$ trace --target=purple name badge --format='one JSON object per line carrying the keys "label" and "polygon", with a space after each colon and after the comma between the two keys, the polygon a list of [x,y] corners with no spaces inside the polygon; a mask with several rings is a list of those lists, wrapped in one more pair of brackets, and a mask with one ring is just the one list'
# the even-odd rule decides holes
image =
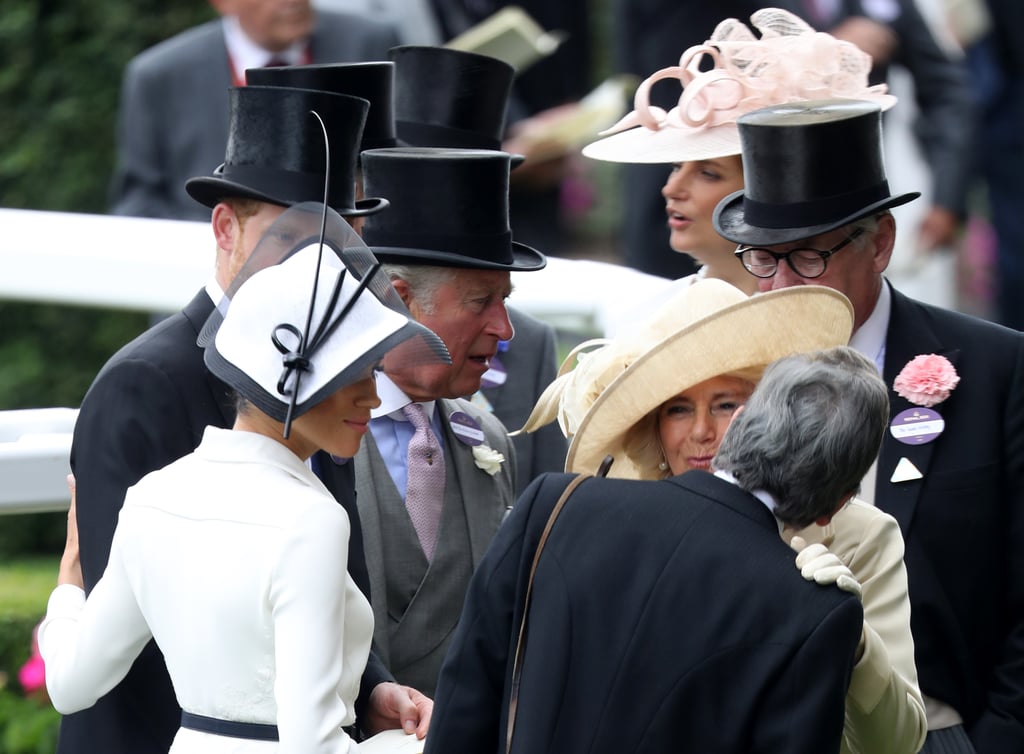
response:
{"label": "purple name badge", "polygon": [[894,417],[890,426],[890,432],[895,439],[902,443],[910,445],[921,445],[932,441],[943,432],[945,424],[944,419],[936,411],[921,407],[915,407],[901,412]]}
{"label": "purple name badge", "polygon": [[462,412],[454,412],[449,418],[451,428],[458,440],[467,445],[474,446],[479,445],[484,442],[485,436],[480,424],[468,415]]}
{"label": "purple name badge", "polygon": [[490,359],[488,369],[481,378],[481,388],[491,388],[499,386],[505,383],[507,379],[507,371],[497,355]]}

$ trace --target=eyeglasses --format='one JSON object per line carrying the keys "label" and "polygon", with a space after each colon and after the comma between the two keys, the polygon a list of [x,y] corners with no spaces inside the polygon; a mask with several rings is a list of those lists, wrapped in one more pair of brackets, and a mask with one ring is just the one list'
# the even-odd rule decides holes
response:
{"label": "eyeglasses", "polygon": [[795,273],[801,277],[808,279],[818,278],[826,272],[828,258],[835,254],[851,243],[865,232],[865,228],[857,228],[847,237],[829,249],[825,250],[810,248],[797,248],[785,253],[779,253],[763,247],[738,247],[735,254],[750,273],[759,278],[771,278],[777,273],[779,261],[784,260]]}

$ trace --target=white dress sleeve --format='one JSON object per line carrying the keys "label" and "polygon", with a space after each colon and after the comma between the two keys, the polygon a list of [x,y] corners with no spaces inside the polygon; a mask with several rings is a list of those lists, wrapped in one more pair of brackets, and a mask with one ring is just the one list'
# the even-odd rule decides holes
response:
{"label": "white dress sleeve", "polygon": [[124,678],[134,661],[151,638],[151,632],[141,613],[127,577],[121,544],[123,529],[120,521],[113,537],[109,562],[104,574],[87,599],[83,590],[73,585],[61,585],[54,589],[49,599],[47,613],[38,633],[40,652],[45,662],[47,690],[55,708],[64,715],[90,707]]}

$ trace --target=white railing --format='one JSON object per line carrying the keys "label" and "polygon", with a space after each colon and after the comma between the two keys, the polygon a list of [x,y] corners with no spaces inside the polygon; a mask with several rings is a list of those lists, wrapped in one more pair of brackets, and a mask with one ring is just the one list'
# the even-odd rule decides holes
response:
{"label": "white railing", "polygon": [[[214,243],[207,223],[0,208],[0,298],[169,313],[178,310],[207,282],[213,267]],[[513,304],[564,331],[582,336],[596,336],[637,302],[648,301],[667,285],[666,280],[613,264],[551,257],[545,271],[513,274]],[[69,504],[65,481],[76,409],[58,408],[0,412],[0,514],[63,509]]]}
{"label": "white railing", "polygon": [[78,411],[71,408],[36,409],[0,411],[0,509],[0,513],[40,512],[66,509],[70,501],[65,479],[70,470],[69,457],[73,427]]}

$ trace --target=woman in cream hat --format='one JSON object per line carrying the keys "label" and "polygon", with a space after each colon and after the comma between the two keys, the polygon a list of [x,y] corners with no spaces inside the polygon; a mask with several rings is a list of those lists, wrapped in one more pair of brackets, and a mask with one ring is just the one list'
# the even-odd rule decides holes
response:
{"label": "woman in cream hat", "polygon": [[[843,295],[822,286],[798,286],[751,297],[722,281],[707,278],[686,286],[629,336],[603,342],[596,350],[580,354],[577,369],[566,371],[547,389],[525,429],[529,431],[556,418],[571,440],[565,471],[594,474],[608,455],[613,459],[608,476],[656,480],[696,469],[709,471],[733,413],[750,396],[765,366],[783,356],[846,344],[853,325],[852,307]],[[822,520],[800,531],[782,531],[786,542],[799,535],[797,563],[805,577],[822,583],[834,581],[861,594],[866,619],[847,700],[842,752],[868,754],[911,754],[921,748],[927,728],[914,662],[902,537],[896,519],[871,506],[854,499],[829,521]],[[777,297],[787,291],[803,295]]]}
{"label": "woman in cream hat", "polygon": [[240,273],[241,287],[231,286],[230,306],[204,330],[206,367],[236,394],[237,418],[232,430],[208,427],[196,451],[145,477],[126,492],[105,573],[86,599],[79,560],[73,499],[66,548],[39,638],[51,701],[64,714],[90,707],[123,678],[144,646],[154,638],[164,656],[183,717],[170,752],[350,752],[357,748],[343,728],[355,722],[354,703],[370,647],[374,619],[368,602],[346,571],[350,526],[347,515],[305,463],[318,448],[342,457],[353,457],[368,427],[371,409],[379,405],[373,375],[383,356],[397,348],[407,360],[444,363],[449,355],[438,337],[411,319],[376,259],[333,212],[332,224],[348,236],[327,246],[296,232],[292,221],[308,204],[282,214],[263,236],[293,247],[269,262],[260,245]]}
{"label": "woman in cream hat", "polygon": [[[673,165],[661,193],[665,197],[671,248],[694,258],[700,266],[697,276],[723,279],[750,294],[757,291],[757,282],[734,256],[736,245],[722,238],[713,227],[712,214],[720,199],[744,187],[740,143],[736,121],[740,115],[770,105],[832,97],[875,101],[885,110],[897,102],[882,85],[868,86],[871,58],[853,44],[813,30],[808,24],[786,10],[767,7],[752,14],[751,23],[761,32],[758,38],[742,21],[732,18],[721,21],[708,41],[685,50],[678,65],[658,70],[639,85],[634,100],[635,109],[605,133],[606,137],[583,148],[583,155],[599,160],[627,163],[661,163]],[[683,88],[678,105],[667,112],[648,104],[651,86],[666,79],[678,80]],[[613,323],[609,329],[615,335],[637,318],[627,313],[625,322]],[[693,275],[676,282],[676,287],[690,284]],[[669,287],[664,298],[670,296],[675,287]]]}

